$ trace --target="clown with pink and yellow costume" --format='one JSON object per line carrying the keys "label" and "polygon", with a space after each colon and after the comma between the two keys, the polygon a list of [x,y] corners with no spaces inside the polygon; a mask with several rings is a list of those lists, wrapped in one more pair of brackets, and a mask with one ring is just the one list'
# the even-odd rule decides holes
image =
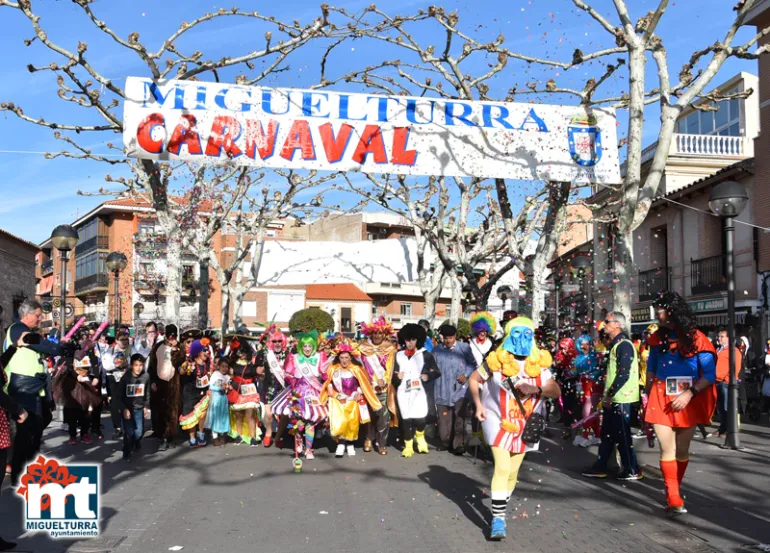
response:
{"label": "clown with pink and yellow costume", "polygon": [[534,324],[528,317],[518,317],[506,323],[504,340],[501,346],[487,356],[486,362],[470,376],[470,390],[476,406],[476,416],[481,423],[485,440],[491,447],[495,468],[490,487],[492,504],[491,540],[499,540],[506,537],[506,526],[505,515],[508,502],[517,482],[519,470],[526,452],[538,449],[538,443],[526,443],[522,438],[527,424],[533,413],[545,414],[545,398],[557,398],[560,394],[560,390],[551,373],[552,356],[546,351],[538,349],[534,339]]}

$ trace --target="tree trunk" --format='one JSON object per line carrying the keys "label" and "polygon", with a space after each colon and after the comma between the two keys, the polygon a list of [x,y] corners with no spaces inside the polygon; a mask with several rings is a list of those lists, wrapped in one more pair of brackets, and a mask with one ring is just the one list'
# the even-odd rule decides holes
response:
{"label": "tree trunk", "polygon": [[233,329],[237,332],[243,324],[242,308],[246,289],[242,286],[240,286],[235,288],[230,295],[231,299],[233,316]]}
{"label": "tree trunk", "polygon": [[458,322],[461,317],[462,301],[461,303],[462,291],[461,281],[455,277],[454,278],[450,277],[450,281],[452,293],[450,324],[457,326]]}
{"label": "tree trunk", "polygon": [[220,282],[220,286],[222,299],[221,310],[221,330],[222,336],[226,335],[229,329],[230,312],[231,296],[229,283],[225,282]]}
{"label": "tree trunk", "polygon": [[199,320],[198,325],[200,329],[208,328],[209,324],[208,301],[209,303],[209,261],[207,256],[199,260],[199,270],[200,272],[198,286],[198,290]]}
{"label": "tree trunk", "polygon": [[560,183],[552,183],[549,194],[549,205],[544,226],[540,236],[532,262],[531,281],[529,286],[531,318],[537,327],[542,323],[541,319],[545,306],[543,288],[548,267],[556,251],[559,238],[565,230],[568,203],[571,187],[571,182],[562,182]]}
{"label": "tree trunk", "polygon": [[631,289],[632,283],[631,278],[634,272],[633,232],[619,233],[617,227],[611,227],[614,234],[614,263],[613,296],[613,310],[621,312],[625,316],[627,321],[631,321],[631,304],[632,296]]}
{"label": "tree trunk", "polygon": [[182,247],[180,242],[174,238],[172,234],[169,234],[168,247],[166,253],[166,287],[165,310],[165,324],[178,324],[180,316],[181,302],[182,259]]}

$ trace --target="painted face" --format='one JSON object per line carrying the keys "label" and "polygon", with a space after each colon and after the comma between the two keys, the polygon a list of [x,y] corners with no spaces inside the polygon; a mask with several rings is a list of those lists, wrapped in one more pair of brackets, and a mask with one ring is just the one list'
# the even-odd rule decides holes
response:
{"label": "painted face", "polygon": [[311,357],[314,352],[314,348],[312,344],[306,343],[302,345],[302,351],[305,357]]}
{"label": "painted face", "polygon": [[517,326],[512,328],[509,337],[509,341],[512,348],[512,353],[517,356],[526,357],[531,354],[534,335],[534,331],[526,326]]}

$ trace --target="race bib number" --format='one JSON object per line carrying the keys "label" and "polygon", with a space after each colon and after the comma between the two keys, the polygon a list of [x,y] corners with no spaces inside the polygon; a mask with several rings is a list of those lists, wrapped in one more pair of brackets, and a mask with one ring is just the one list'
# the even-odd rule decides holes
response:
{"label": "race bib number", "polygon": [[196,387],[199,388],[205,388],[209,386],[209,377],[208,375],[204,375],[201,377],[196,378]]}
{"label": "race bib number", "polygon": [[144,396],[145,392],[145,384],[127,384],[126,389],[126,397],[140,397]]}
{"label": "race bib number", "polygon": [[692,377],[666,377],[666,396],[676,396],[688,390],[693,386]]}
{"label": "race bib number", "polygon": [[240,387],[240,394],[245,396],[246,395],[252,395],[257,393],[257,389],[255,384],[251,383],[249,384],[242,384]]}
{"label": "race bib number", "polygon": [[306,396],[305,400],[308,404],[314,407],[320,406],[320,403],[319,399],[311,396]]}
{"label": "race bib number", "polygon": [[406,391],[409,392],[413,390],[419,390],[421,387],[421,380],[419,379],[410,379],[406,381]]}

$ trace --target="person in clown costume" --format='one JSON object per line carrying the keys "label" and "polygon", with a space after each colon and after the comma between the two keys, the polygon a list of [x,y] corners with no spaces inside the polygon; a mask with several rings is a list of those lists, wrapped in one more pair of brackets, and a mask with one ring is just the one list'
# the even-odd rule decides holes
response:
{"label": "person in clown costume", "polygon": [[339,342],[333,350],[334,359],[328,369],[328,377],[320,393],[320,402],[327,405],[329,413],[330,433],[337,442],[336,457],[343,457],[346,451],[349,457],[355,455],[354,442],[358,439],[360,424],[370,422],[370,414],[383,408],[371,384],[370,376],[359,360],[355,358],[358,353],[350,343]]}
{"label": "person in clown costume", "polygon": [[476,361],[477,366],[481,366],[488,352],[492,349],[493,345],[492,336],[496,333],[497,325],[495,319],[489,312],[480,312],[473,315],[470,320],[473,336],[474,337],[470,340],[471,350]]}
{"label": "person in clown costume", "polygon": [[[286,384],[284,368],[290,353],[287,337],[272,324],[262,337],[266,342],[256,357],[257,368],[263,367],[264,410],[262,421],[265,427],[265,436],[263,440],[263,445],[268,448],[272,446],[273,440],[273,410],[272,405],[275,399],[285,388]],[[279,417],[276,446],[280,447],[281,438],[288,423],[287,416]]]}
{"label": "person in clown costume", "polygon": [[285,416],[294,421],[295,453],[298,456],[303,453],[302,435],[304,432],[304,453],[307,460],[314,460],[313,444],[316,426],[328,417],[328,409],[319,399],[325,377],[325,355],[317,351],[319,335],[317,329],[310,332],[297,334],[297,352],[287,358],[284,374],[287,387],[273,400],[272,407],[273,414],[280,417]]}
{"label": "person in clown costume", "polygon": [[360,343],[359,348],[361,355],[361,361],[371,376],[371,382],[378,399],[383,406],[381,410],[371,413],[371,421],[366,425],[366,439],[364,443],[364,452],[371,452],[374,446],[379,454],[383,455],[387,454],[387,443],[390,426],[397,426],[395,390],[391,383],[395,358],[398,349],[389,338],[393,333],[393,329],[390,323],[382,315],[370,325],[362,324],[362,332],[368,339]]}
{"label": "person in clown costume", "polygon": [[660,466],[666,490],[666,513],[671,516],[677,516],[687,512],[679,490],[689,463],[689,447],[697,424],[709,424],[716,406],[716,352],[714,346],[702,332],[696,328],[695,317],[688,303],[675,292],[666,292],[654,302],[659,325],[659,329],[646,340],[650,350],[646,370],[646,389],[648,400],[645,416],[645,422],[652,424],[660,447]]}
{"label": "person in clown costume", "polygon": [[539,349],[534,341],[534,323],[528,318],[520,316],[506,323],[505,337],[501,346],[487,356],[486,362],[470,376],[470,391],[476,407],[476,417],[481,422],[485,440],[491,447],[495,467],[491,483],[492,517],[490,539],[500,540],[506,537],[506,508],[517,481],[520,468],[526,452],[538,449],[538,443],[525,443],[522,438],[528,419],[535,413],[545,416],[545,398],[558,398],[561,391],[550,370],[552,358],[549,352]]}

